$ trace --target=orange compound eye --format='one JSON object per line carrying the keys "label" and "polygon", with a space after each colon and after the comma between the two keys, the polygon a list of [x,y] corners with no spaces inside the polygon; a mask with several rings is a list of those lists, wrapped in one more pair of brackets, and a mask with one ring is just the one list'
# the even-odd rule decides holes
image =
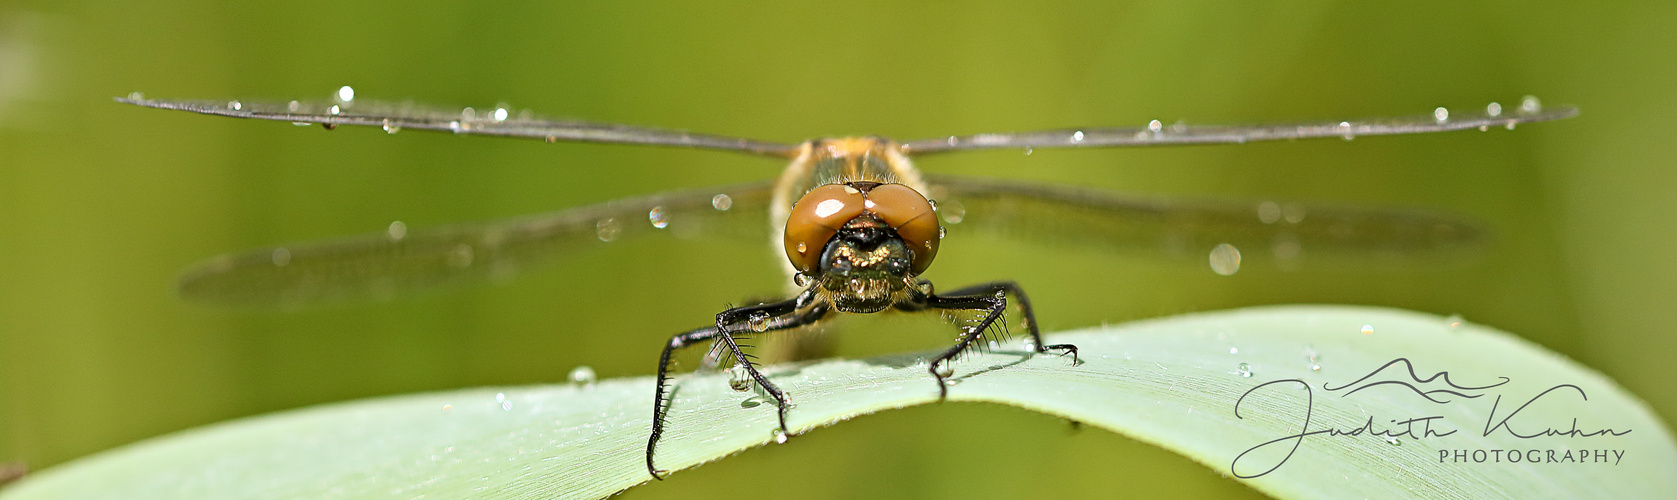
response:
{"label": "orange compound eye", "polygon": [[902,184],[881,184],[866,192],[866,208],[892,227],[903,241],[914,253],[911,268],[915,275],[923,273],[934,260],[941,238],[941,231],[935,211],[925,197],[913,189]]}
{"label": "orange compound eye", "polygon": [[808,192],[794,204],[785,228],[784,245],[787,256],[798,271],[808,273],[817,269],[822,252],[834,235],[848,222],[863,213],[866,202],[862,191],[847,185],[832,184],[818,187]]}

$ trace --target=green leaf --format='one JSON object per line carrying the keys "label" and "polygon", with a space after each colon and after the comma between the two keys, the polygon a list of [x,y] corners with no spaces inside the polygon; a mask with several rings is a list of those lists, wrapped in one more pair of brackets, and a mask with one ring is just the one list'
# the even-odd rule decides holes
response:
{"label": "green leaf", "polygon": [[[1418,436],[1312,435],[1273,472],[1243,481],[1277,498],[1661,497],[1677,490],[1677,447],[1662,422],[1641,402],[1602,375],[1506,333],[1454,320],[1396,310],[1331,306],[1285,306],[1196,314],[1053,335],[1049,341],[1076,343],[1083,353],[1080,366],[1053,355],[1025,356],[1006,347],[959,361],[950,400],[995,402],[1028,408],[1116,431],[1182,454],[1228,475],[1253,476],[1280,462],[1293,441],[1252,451],[1230,470],[1237,456],[1268,441],[1297,433],[1308,405],[1312,428],[1406,430],[1391,421],[1432,416],[1411,429]],[[547,386],[453,391],[334,404],[223,423],[126,446],[44,471],[0,492],[0,499],[91,498],[498,498],[603,497],[650,480],[642,461],[651,410],[651,379],[643,377],[580,386]],[[771,378],[793,396],[789,424],[799,433],[871,412],[935,401],[936,389],[918,355],[770,367]],[[683,375],[656,459],[661,469],[680,470],[772,442],[773,400],[730,390],[725,374]],[[1443,370],[1459,386],[1501,385],[1483,390],[1451,389],[1441,378],[1420,384],[1397,364],[1358,385],[1352,383],[1398,357],[1409,359],[1422,381]],[[1574,427],[1584,433],[1609,428],[1624,435],[1513,437],[1552,428],[1564,433]],[[1431,393],[1437,404],[1398,384],[1362,385],[1379,380],[1402,380]],[[1498,450],[1511,450],[1522,450],[1520,463]]]}

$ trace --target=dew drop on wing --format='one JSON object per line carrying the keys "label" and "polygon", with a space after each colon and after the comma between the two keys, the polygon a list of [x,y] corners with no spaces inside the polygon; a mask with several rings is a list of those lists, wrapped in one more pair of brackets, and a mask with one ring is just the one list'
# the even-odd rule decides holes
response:
{"label": "dew drop on wing", "polygon": [[1449,115],[1447,108],[1443,107],[1439,107],[1434,110],[1433,115],[1435,121],[1441,124],[1447,122]]}
{"label": "dew drop on wing", "polygon": [[759,311],[751,314],[747,320],[752,331],[757,332],[762,332],[767,331],[769,321],[771,316],[768,313]]}
{"label": "dew drop on wing", "polygon": [[1235,371],[1229,373],[1237,375],[1243,378],[1249,378],[1252,376],[1252,372],[1249,367],[1248,363],[1239,363]]}
{"label": "dew drop on wing", "polygon": [[1368,324],[1364,324],[1360,330],[1361,334],[1366,335],[1372,335],[1375,331],[1374,325]]}
{"label": "dew drop on wing", "polygon": [[787,442],[788,438],[785,432],[777,428],[771,431],[771,435],[773,439],[776,444],[783,444]]}
{"label": "dew drop on wing", "polygon": [[711,198],[711,204],[714,209],[721,211],[727,211],[732,207],[733,201],[727,194],[717,194]]}
{"label": "dew drop on wing", "polygon": [[621,227],[613,218],[609,218],[600,219],[596,224],[596,236],[603,242],[610,242],[616,239],[621,231]]}
{"label": "dew drop on wing", "polygon": [[1540,100],[1536,96],[1528,95],[1522,98],[1519,110],[1521,113],[1532,114],[1540,112],[1542,108]]}
{"label": "dew drop on wing", "polygon": [[1271,201],[1264,201],[1259,204],[1257,208],[1258,220],[1264,224],[1273,224],[1281,219],[1281,208],[1279,204]]}
{"label": "dew drop on wing", "polygon": [[1229,276],[1234,274],[1239,271],[1241,262],[1241,256],[1239,250],[1233,245],[1227,243],[1223,243],[1218,245],[1210,252],[1209,259],[1210,266],[1214,273],[1224,276]]}
{"label": "dew drop on wing", "polygon": [[344,103],[352,102],[355,98],[355,93],[353,87],[347,85],[342,87],[334,94],[334,98],[337,102]]}
{"label": "dew drop on wing", "polygon": [[665,208],[661,206],[654,206],[648,213],[648,218],[651,225],[656,228],[661,229],[667,228],[669,224]]}
{"label": "dew drop on wing", "polygon": [[398,242],[404,239],[407,233],[407,228],[404,222],[398,220],[391,222],[387,228],[386,234],[390,241],[394,242]]}
{"label": "dew drop on wing", "polygon": [[1492,102],[1487,105],[1486,110],[1487,115],[1494,118],[1496,117],[1500,117],[1502,113],[1502,106],[1496,102]]}

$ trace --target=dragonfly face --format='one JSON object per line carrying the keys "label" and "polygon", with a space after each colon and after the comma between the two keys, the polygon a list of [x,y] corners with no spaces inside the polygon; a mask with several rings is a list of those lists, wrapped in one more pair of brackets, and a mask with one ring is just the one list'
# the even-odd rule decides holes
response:
{"label": "dragonfly face", "polygon": [[[1013,281],[999,281],[938,293],[921,276],[936,257],[946,222],[959,230],[1062,242],[1113,250],[1210,252],[1219,274],[1234,272],[1216,261],[1236,248],[1272,248],[1275,259],[1297,259],[1301,250],[1393,254],[1424,252],[1470,244],[1482,234],[1474,224],[1452,216],[1416,210],[1311,207],[1300,205],[1161,202],[1072,187],[1027,185],[1012,182],[920,175],[909,156],[994,148],[1067,148],[1242,143],[1250,141],[1337,138],[1498,128],[1572,117],[1573,107],[1546,108],[1528,96],[1509,114],[1495,102],[1479,113],[1450,113],[1442,108],[1420,116],[1244,126],[1189,126],[1074,129],[943,137],[897,142],[875,137],[821,139],[795,145],[632,126],[546,119],[500,109],[483,113],[354,100],[352,92],[341,91],[332,103],[151,100],[135,94],[117,101],[149,107],[305,124],[374,126],[386,130],[434,130],[459,134],[716,149],[791,160],[778,181],[646,196],[502,221],[415,230],[393,224],[387,231],[360,237],[270,248],[214,258],[186,272],[180,283],[182,297],[199,302],[239,305],[299,304],[387,296],[391,293],[516,272],[543,259],[659,233],[771,240],[783,250],[796,286],[787,300],[727,309],[712,324],[672,336],[659,357],[651,434],[645,452],[649,474],[660,477],[652,459],[670,403],[665,396],[672,353],[700,344],[733,359],[779,406],[779,438],[789,435],[786,396],[755,367],[736,339],[796,330],[844,313],[968,311],[979,318],[961,328],[957,342],[932,360],[927,368],[942,397],[954,358],[993,339],[1009,303],[1019,306],[1029,353],[1077,354],[1075,346],[1043,344],[1028,297]],[[769,223],[736,224],[750,215],[766,215]]]}

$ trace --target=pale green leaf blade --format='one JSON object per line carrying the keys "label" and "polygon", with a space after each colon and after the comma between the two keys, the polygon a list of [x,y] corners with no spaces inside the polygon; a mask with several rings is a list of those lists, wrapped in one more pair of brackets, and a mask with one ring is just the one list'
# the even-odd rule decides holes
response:
{"label": "pale green leaf blade", "polygon": [[[1390,442],[1378,436],[1312,436],[1275,472],[1245,481],[1261,491],[1285,498],[1663,497],[1677,490],[1677,448],[1664,424],[1638,400],[1598,373],[1506,333],[1428,315],[1385,309],[1330,306],[1286,306],[1197,314],[1054,335],[1051,342],[1073,342],[1082,349],[1084,364],[1045,354],[1026,359],[1006,348],[960,361],[950,400],[1007,403],[1062,416],[1157,444],[1225,473],[1237,455],[1264,442],[1297,432],[1305,395],[1313,396],[1313,423],[1351,430],[1373,417],[1375,428],[1390,429],[1389,421],[1437,415],[1433,429],[1454,434]],[[219,424],[123,447],[42,472],[0,492],[0,499],[103,498],[588,498],[609,495],[650,479],[642,462],[651,409],[651,380],[644,378],[605,381],[588,387],[552,386],[468,390],[377,399],[311,408]],[[789,422],[799,433],[865,413],[934,401],[936,392],[925,367],[912,355],[774,367],[770,374],[795,401]],[[725,375],[684,376],[656,459],[662,469],[683,469],[772,441],[773,403],[729,388]],[[1347,384],[1400,356],[1412,360],[1421,379],[1445,370],[1458,385],[1480,386],[1511,379],[1478,398],[1451,397],[1448,404],[1435,404],[1395,385],[1372,387],[1347,397],[1323,387]],[[1613,463],[1454,463],[1440,458],[1439,450],[1554,450],[1617,450],[1624,454]],[[1587,401],[1563,389],[1522,410],[1510,425],[1525,435],[1544,428],[1613,429],[1622,436],[1516,438],[1500,430],[1484,436],[1483,429],[1551,386],[1576,385]],[[1261,472],[1278,459],[1259,451],[1235,470],[1245,475]],[[1257,391],[1233,414],[1239,396],[1263,382],[1297,378],[1311,384],[1309,391],[1281,382]],[[1416,383],[1426,391],[1446,386]]]}

